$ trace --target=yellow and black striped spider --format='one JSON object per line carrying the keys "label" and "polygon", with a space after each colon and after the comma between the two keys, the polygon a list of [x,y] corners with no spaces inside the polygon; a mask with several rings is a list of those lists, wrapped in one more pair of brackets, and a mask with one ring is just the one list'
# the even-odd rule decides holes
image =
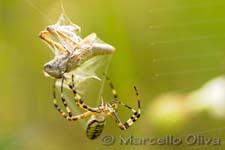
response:
{"label": "yellow and black striped spider", "polygon": [[[63,94],[63,86],[61,86],[61,99],[63,104],[66,109],[65,113],[59,106],[56,101],[56,98],[55,89],[53,94],[54,100],[54,105],[56,109],[60,112],[63,117],[69,121],[76,121],[87,117],[91,117],[90,118],[88,122],[87,121],[86,134],[89,139],[96,139],[102,132],[104,128],[105,122],[107,116],[112,116],[117,124],[121,130],[125,130],[129,128],[140,116],[141,115],[140,106],[140,102],[139,98],[137,99],[138,105],[138,109],[137,111],[129,106],[121,102],[117,99],[117,94],[112,83],[109,79],[110,78],[106,77],[112,90],[113,97],[114,97],[113,101],[109,103],[103,102],[103,100],[101,100],[101,104],[97,107],[93,108],[84,103],[81,97],[77,92],[75,88],[73,76],[72,74],[72,84],[68,86],[73,92],[74,95],[74,99],[77,106],[86,111],[85,113],[78,115],[73,115],[69,107],[68,106]],[[133,115],[124,123],[122,123],[118,116],[117,112],[117,108],[118,104],[124,106],[129,109],[133,112]],[[138,91],[137,90],[135,86],[134,89],[137,97],[139,97]],[[63,85],[63,81],[62,79],[62,84],[60,85]]]}

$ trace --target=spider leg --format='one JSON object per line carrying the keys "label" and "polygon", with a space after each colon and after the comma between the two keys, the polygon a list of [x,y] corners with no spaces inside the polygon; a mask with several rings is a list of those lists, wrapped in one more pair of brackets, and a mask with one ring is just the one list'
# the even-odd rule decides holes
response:
{"label": "spider leg", "polygon": [[104,72],[104,74],[106,77],[106,79],[111,89],[113,96],[116,101],[118,101],[118,97],[117,92],[115,89],[113,84],[112,83],[112,82],[106,74]]}
{"label": "spider leg", "polygon": [[70,109],[67,104],[66,99],[65,101],[63,87],[65,77],[62,77],[61,88],[61,100],[64,106],[65,107],[68,114],[68,117],[67,115],[58,105],[56,99],[56,92],[55,87],[55,83],[54,81],[53,88],[53,102],[55,107],[64,117],[65,118],[71,117],[73,115]]}
{"label": "spider leg", "polygon": [[86,112],[82,114],[70,117],[70,118],[72,121],[76,121],[82,119],[83,119],[92,115],[92,112],[88,111],[89,112]]}
{"label": "spider leg", "polygon": [[112,116],[114,119],[116,123],[119,127],[121,130],[126,130],[126,128],[119,118],[118,115],[115,110],[113,111],[112,112]]}
{"label": "spider leg", "polygon": [[109,78],[105,73],[102,74],[105,76],[108,83],[111,89],[112,94],[114,99],[112,100],[111,105],[115,110],[117,110],[118,98],[117,91],[116,91],[112,82]]}
{"label": "spider leg", "polygon": [[77,92],[75,88],[74,80],[74,76],[72,73],[72,82],[73,83],[69,84],[69,88],[71,89],[74,95],[74,100],[78,107],[79,107],[87,111],[95,112],[99,109],[97,108],[93,108],[84,103],[81,97]]}
{"label": "spider leg", "polygon": [[70,118],[59,106],[57,103],[56,92],[55,83],[54,81],[53,88],[53,102],[54,106],[57,110],[65,119],[70,120],[69,118]]}
{"label": "spider leg", "polygon": [[63,75],[61,85],[61,100],[68,113],[68,114],[71,118],[72,114],[72,113],[70,109],[71,108],[69,108],[64,96],[64,86],[63,88],[65,78]]}
{"label": "spider leg", "polygon": [[116,121],[116,122],[120,128],[120,129],[125,130],[129,128],[129,127],[133,125],[134,121],[135,122],[137,121],[141,114],[140,107],[141,109],[140,103],[139,94],[136,87],[134,85],[134,88],[136,95],[138,98],[138,109],[137,111],[131,107],[124,103],[120,101],[117,101],[117,103],[129,109],[133,112],[133,114],[125,123],[121,123],[121,120],[120,122],[119,118],[115,112],[112,113],[114,118]]}
{"label": "spider leg", "polygon": [[[84,113],[79,115],[73,116],[70,110],[67,105],[66,101],[63,101],[63,103],[67,110],[67,113],[62,110],[57,103],[56,98],[55,83],[54,81],[53,88],[53,100],[54,106],[57,110],[66,120],[70,121],[74,121],[82,119],[88,117],[93,113],[89,111],[90,112],[86,112]],[[67,114],[68,112],[68,116]]]}

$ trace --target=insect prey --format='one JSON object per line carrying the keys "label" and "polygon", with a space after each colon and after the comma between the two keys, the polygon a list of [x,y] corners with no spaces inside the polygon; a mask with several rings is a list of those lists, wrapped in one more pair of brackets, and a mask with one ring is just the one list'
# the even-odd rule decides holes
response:
{"label": "insect prey", "polygon": [[68,73],[69,72],[83,63],[93,57],[97,55],[103,55],[114,54],[115,48],[109,44],[106,43],[100,40],[94,32],[90,34],[84,38],[81,38],[79,34],[81,29],[78,25],[74,24],[67,18],[62,14],[58,21],[56,24],[47,26],[46,30],[40,31],[39,37],[49,45],[53,51],[54,55],[55,55],[53,59],[44,65],[44,69],[45,75],[58,79],[58,78],[62,78],[64,73]]}

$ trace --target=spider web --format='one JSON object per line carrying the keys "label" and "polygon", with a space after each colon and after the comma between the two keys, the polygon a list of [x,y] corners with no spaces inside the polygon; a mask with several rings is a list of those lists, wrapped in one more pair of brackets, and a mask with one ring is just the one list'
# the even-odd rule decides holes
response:
{"label": "spider web", "polygon": [[[71,71],[63,75],[67,78],[66,79],[64,83],[64,89],[68,89],[70,91],[65,92],[65,96],[69,107],[71,108],[75,115],[76,114],[80,114],[84,112],[79,110],[81,109],[75,106],[73,96],[69,96],[72,95],[67,92],[71,92],[71,91],[68,86],[68,85],[72,83],[72,75],[74,75],[75,89],[76,87],[77,92],[81,95],[85,102],[85,103],[89,105],[94,103],[91,101],[95,102],[94,108],[95,107],[97,107],[95,105],[100,103],[100,98],[103,92],[104,85],[105,81],[105,76],[104,78],[103,73],[107,73],[108,69],[111,59],[112,56],[94,56],[94,57],[86,61]],[[58,79],[56,83],[56,87],[58,87],[58,91],[61,92],[60,90],[61,84],[61,79]],[[85,127],[86,121],[81,119],[80,124],[81,124],[84,129]],[[93,96],[93,93],[88,91],[93,91],[93,86],[96,92],[98,92],[98,96],[96,95]],[[99,39],[98,38],[98,42],[103,43],[105,43]],[[67,45],[67,42],[63,44]],[[93,101],[88,100],[88,99],[92,100]]]}
{"label": "spider web", "polygon": [[[74,79],[75,85],[77,92],[81,95],[84,100],[86,104],[95,104],[94,107],[99,105],[100,101],[103,91],[105,83],[105,77],[102,73],[107,74],[110,64],[112,56],[110,55],[98,55],[83,62],[80,65],[69,72],[64,74],[66,78],[64,81],[64,96],[68,104],[74,115],[84,113],[74,103],[73,95],[71,95],[72,92],[68,85],[72,83],[72,75],[74,75]],[[62,13],[58,20],[54,25],[52,22],[53,21],[42,12],[35,3],[29,0],[26,0],[31,7],[38,11],[40,15],[44,17],[54,28],[64,33],[69,36],[73,40],[78,42],[81,40],[79,31],[74,33],[74,28],[81,28],[73,23],[67,15],[64,9],[63,2],[64,1],[60,0]],[[72,51],[74,49],[72,45],[64,40],[65,39],[60,39],[60,36],[58,36],[57,39],[60,44],[68,50]],[[57,95],[60,95],[61,91],[61,85],[62,79],[57,79],[56,84],[57,91]],[[79,121],[79,122],[84,129],[85,127],[86,121],[83,119]],[[101,44],[105,44],[105,42],[98,38],[96,38],[95,42]],[[93,90],[93,87],[98,94],[92,95],[89,91]],[[50,47],[55,55],[57,55],[57,49]],[[58,103],[62,109],[61,102],[58,97]],[[92,99],[92,101],[88,101],[88,99]]]}
{"label": "spider web", "polygon": [[[150,77],[143,76],[143,78],[149,86],[148,91],[153,91],[147,96],[154,97],[159,94],[171,91],[181,92],[191,92],[199,87],[209,80],[223,74],[221,65],[224,61],[225,54],[224,47],[225,34],[220,26],[219,31],[211,32],[210,33],[202,31],[202,33],[197,31],[205,25],[212,30],[216,28],[216,23],[225,26],[224,15],[219,15],[216,17],[200,15],[188,18],[189,13],[200,9],[204,12],[205,10],[218,7],[223,8],[225,7],[224,3],[221,1],[216,2],[208,1],[192,3],[178,2],[176,0],[165,2],[161,0],[157,2],[152,2],[151,8],[147,8],[147,18],[152,18],[148,21],[146,35],[145,39],[149,39],[141,44],[147,45],[149,50],[145,56],[141,56],[142,59],[149,60],[149,55],[151,58],[149,62],[140,62],[139,65],[146,67],[146,64],[151,64],[151,69],[152,71]],[[184,131],[184,133],[179,135],[181,136],[187,135],[185,133],[197,133],[202,134],[224,132],[225,130],[225,126],[222,124],[214,128],[211,128],[206,125],[202,127],[197,127],[197,129],[192,129]],[[139,54],[147,51],[142,51],[134,45],[134,49],[138,49],[136,57],[140,57]],[[195,147],[188,147],[188,149],[202,149],[200,145]],[[182,18],[169,18],[172,16],[179,14]],[[193,30],[197,34],[189,34],[189,32]],[[143,32],[141,32],[140,39],[143,37]],[[143,67],[141,67],[139,72],[142,72]],[[208,61],[212,62],[213,59],[213,63],[209,64]],[[132,33],[138,36],[138,33]],[[167,21],[171,19],[173,21]],[[176,34],[172,33],[176,31]],[[110,63],[110,60],[106,61]],[[107,65],[105,69],[106,69],[109,65]],[[162,86],[165,85],[166,84],[169,86]],[[224,144],[223,140],[221,144]],[[189,45],[194,45],[193,47]]]}
{"label": "spider web", "polygon": [[[224,44],[225,34],[223,27],[225,25],[224,16],[219,10],[225,9],[225,3],[221,1],[214,2],[208,1],[183,2],[174,0],[172,1],[151,1],[151,7],[147,9],[147,15],[149,19],[147,25],[148,31],[146,35],[148,41],[145,41],[148,46],[149,52],[148,52],[151,57],[151,68],[152,70],[150,79],[147,79],[151,85],[151,91],[150,96],[157,97],[156,95],[163,95],[160,93],[176,93],[192,95],[197,93],[199,97],[195,101],[192,106],[193,107],[202,99],[201,105],[204,106],[213,107],[214,110],[210,109],[206,109],[207,113],[213,118],[215,119],[215,129],[212,124],[202,124],[202,126],[196,126],[195,129],[187,129],[183,131],[184,135],[180,132],[178,136],[185,136],[190,133],[214,136],[218,134],[221,140],[222,146],[218,148],[223,148],[225,135],[224,137],[225,128],[224,124],[218,124],[216,121],[221,122],[225,119],[225,115],[224,111],[225,107],[225,97],[223,96],[219,105],[215,106],[217,97],[224,94],[224,67],[225,48]],[[199,145],[195,146],[184,147],[190,149],[202,149],[213,148]],[[211,100],[208,95],[212,94],[213,88],[217,88],[214,99]],[[196,116],[201,116],[200,110],[195,117],[189,120],[191,122],[197,122],[194,118],[200,119]],[[218,12],[212,11],[206,12],[209,10],[214,10],[218,9]],[[211,104],[206,104],[208,98]],[[164,149],[158,147],[154,149]],[[220,93],[221,89],[223,92]],[[220,112],[218,115],[217,111]]]}
{"label": "spider web", "polygon": [[[64,89],[68,89],[68,91],[65,91],[65,97],[69,106],[75,114],[79,114],[84,113],[74,104],[74,100],[72,95],[71,97],[71,91],[68,86],[72,81],[71,77],[72,73],[74,76],[75,86],[77,91],[82,97],[85,103],[91,106],[95,107],[99,105],[101,96],[102,95],[105,83],[105,78],[103,75],[104,72],[107,73],[111,60],[112,56],[95,56],[78,67],[70,72],[65,74],[66,78],[66,80],[64,84]],[[61,79],[57,80],[56,85],[60,94],[61,90],[60,92],[61,83]],[[78,121],[83,126],[81,127],[85,128],[86,122],[85,120]],[[94,94],[90,91],[97,91],[98,93],[99,94]]]}

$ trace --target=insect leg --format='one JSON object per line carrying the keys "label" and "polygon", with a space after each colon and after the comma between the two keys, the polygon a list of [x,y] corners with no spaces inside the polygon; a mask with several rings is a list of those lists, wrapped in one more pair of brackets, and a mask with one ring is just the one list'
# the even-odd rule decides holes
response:
{"label": "insect leg", "polygon": [[58,51],[59,49],[59,52],[64,53],[69,53],[69,51],[68,51],[62,46],[58,43],[46,37],[47,34],[51,34],[47,31],[41,31],[39,35],[40,36],[38,37],[46,42],[55,50],[56,47]]}

